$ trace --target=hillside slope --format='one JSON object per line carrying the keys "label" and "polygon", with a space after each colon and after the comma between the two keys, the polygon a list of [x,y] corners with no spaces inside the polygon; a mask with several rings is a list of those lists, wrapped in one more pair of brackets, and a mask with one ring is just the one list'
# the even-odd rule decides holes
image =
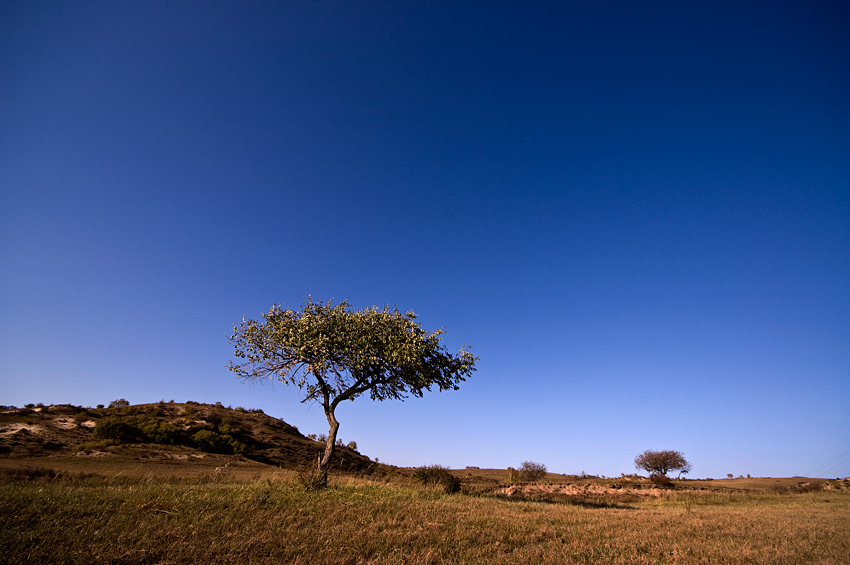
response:
{"label": "hillside slope", "polygon": [[[103,408],[87,408],[65,405],[24,408],[7,408],[0,411],[0,458],[23,458],[59,456],[104,457],[137,453],[139,458],[163,457],[198,456],[208,453],[243,457],[254,461],[288,469],[299,469],[313,464],[323,451],[324,444],[307,438],[294,427],[259,410],[233,409],[217,404],[159,402],[155,404],[126,405]],[[392,467],[379,464],[350,448],[338,445],[331,468],[336,471],[356,473],[388,472]]]}

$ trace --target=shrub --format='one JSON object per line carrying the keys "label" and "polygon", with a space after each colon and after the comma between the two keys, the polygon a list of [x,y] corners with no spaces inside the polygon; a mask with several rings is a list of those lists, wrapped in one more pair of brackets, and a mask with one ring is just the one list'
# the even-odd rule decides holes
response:
{"label": "shrub", "polygon": [[321,473],[317,467],[310,466],[297,472],[294,480],[297,485],[310,492],[324,489],[327,484],[327,476]]}
{"label": "shrub", "polygon": [[114,408],[130,406],[130,404],[126,399],[120,398],[122,399],[112,400],[108,406],[108,408]]}
{"label": "shrub", "polygon": [[152,443],[165,444],[177,444],[181,443],[182,437],[182,431],[172,424],[148,417],[140,419],[137,423],[139,429],[146,440]]}
{"label": "shrub", "polygon": [[210,430],[200,430],[191,437],[195,447],[203,451],[210,452],[217,452],[222,451],[225,444],[219,434]]}
{"label": "shrub", "polygon": [[673,484],[672,480],[664,474],[656,473],[650,474],[650,480],[653,484],[664,487],[668,487]]}
{"label": "shrub", "polygon": [[521,465],[519,473],[520,477],[523,481],[534,482],[538,481],[544,478],[547,472],[545,464],[537,463],[530,461],[524,461]]}
{"label": "shrub", "polygon": [[508,467],[505,479],[508,484],[512,485],[519,481],[519,474],[516,469],[512,467]]}
{"label": "shrub", "polygon": [[77,414],[73,418],[74,422],[77,427],[82,427],[83,423],[89,420],[91,418],[87,412],[82,412]]}
{"label": "shrub", "polygon": [[354,451],[357,451],[357,446],[358,448],[356,441],[351,440],[347,445],[348,448]]}
{"label": "shrub", "polygon": [[205,452],[220,453],[243,455],[247,452],[247,446],[229,434],[225,434],[210,430],[200,430],[192,436],[192,441],[195,447]]}
{"label": "shrub", "polygon": [[98,450],[114,445],[121,443],[115,440],[108,439],[104,439],[99,441],[93,442],[84,442],[76,446],[75,450],[79,452],[86,452]]}
{"label": "shrub", "polygon": [[103,409],[106,407],[102,404],[99,404],[95,407],[98,409]]}
{"label": "shrub", "polygon": [[460,489],[460,480],[451,473],[448,468],[434,464],[436,465],[423,466],[416,469],[413,474],[413,478],[425,485],[437,486],[442,488],[448,494],[457,493]]}
{"label": "shrub", "polygon": [[107,440],[113,440],[117,442],[131,442],[140,440],[141,433],[139,429],[120,418],[115,416],[109,416],[98,421],[94,429],[94,436],[100,439]]}

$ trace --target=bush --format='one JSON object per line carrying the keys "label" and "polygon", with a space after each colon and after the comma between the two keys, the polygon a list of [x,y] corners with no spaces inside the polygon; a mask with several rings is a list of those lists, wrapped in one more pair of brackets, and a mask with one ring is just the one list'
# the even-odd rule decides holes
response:
{"label": "bush", "polygon": [[358,448],[356,441],[351,440],[347,445],[348,448],[354,451],[357,451],[357,446]]}
{"label": "bush", "polygon": [[530,461],[524,461],[521,465],[519,473],[521,480],[529,482],[535,482],[544,478],[547,472],[546,466],[543,464]]}
{"label": "bush", "polygon": [[221,431],[201,430],[195,433],[192,437],[192,441],[195,447],[206,452],[243,455],[247,452],[247,446],[229,434],[219,432]]}
{"label": "bush", "polygon": [[82,427],[84,422],[88,421],[90,419],[90,415],[86,412],[82,412],[77,414],[73,417],[74,422],[77,427]]}
{"label": "bush", "polygon": [[295,483],[305,490],[310,492],[324,489],[327,485],[327,476],[321,473],[317,467],[311,466],[296,473],[295,479]]}
{"label": "bush", "polygon": [[423,466],[416,469],[413,474],[413,478],[425,485],[436,486],[440,487],[448,494],[457,493],[460,489],[460,480],[451,473],[448,468],[434,464],[436,465]]}
{"label": "bush", "polygon": [[219,452],[223,451],[226,444],[222,439],[220,435],[210,430],[201,430],[192,435],[192,441],[197,448],[206,452]]}
{"label": "bush", "polygon": [[177,444],[181,443],[182,437],[182,431],[172,424],[160,421],[154,418],[143,418],[137,421],[137,425],[143,436],[148,442],[162,444]]}
{"label": "bush", "polygon": [[132,442],[139,441],[142,435],[141,431],[135,426],[119,417],[109,416],[98,421],[94,429],[94,436],[100,439],[107,440],[112,440],[118,442]]}
{"label": "bush", "polygon": [[665,475],[658,473],[654,473],[650,476],[650,480],[653,484],[664,487],[668,487],[672,485],[672,480]]}
{"label": "bush", "polygon": [[122,399],[113,400],[108,406],[108,408],[114,408],[130,406],[130,404],[126,399],[120,398]]}
{"label": "bush", "polygon": [[505,479],[508,485],[513,485],[519,481],[519,474],[516,469],[512,467],[508,467]]}

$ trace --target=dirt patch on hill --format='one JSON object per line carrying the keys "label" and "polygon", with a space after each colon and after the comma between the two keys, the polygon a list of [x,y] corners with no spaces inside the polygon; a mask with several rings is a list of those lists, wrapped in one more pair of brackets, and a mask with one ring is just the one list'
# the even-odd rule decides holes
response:
{"label": "dirt patch on hill", "polygon": [[11,424],[0,425],[0,435],[9,436],[23,431],[25,433],[38,434],[43,431],[41,426],[32,424],[13,423]]}

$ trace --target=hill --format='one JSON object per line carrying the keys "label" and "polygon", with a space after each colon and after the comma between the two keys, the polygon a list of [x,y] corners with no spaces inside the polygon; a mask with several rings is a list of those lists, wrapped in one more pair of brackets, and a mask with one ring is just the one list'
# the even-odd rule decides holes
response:
{"label": "hill", "polygon": [[[108,407],[88,408],[70,405],[32,406],[25,408],[6,407],[0,411],[0,459],[18,459],[49,458],[53,460],[74,459],[76,466],[86,467],[85,459],[96,460],[100,465],[132,461],[166,464],[234,464],[251,462],[290,470],[301,469],[313,464],[324,450],[324,443],[305,437],[297,428],[260,411],[191,402],[181,403],[167,402],[135,405],[117,401]],[[394,467],[377,463],[349,447],[337,446],[332,467],[335,472],[359,474],[384,474],[394,472]]]}

